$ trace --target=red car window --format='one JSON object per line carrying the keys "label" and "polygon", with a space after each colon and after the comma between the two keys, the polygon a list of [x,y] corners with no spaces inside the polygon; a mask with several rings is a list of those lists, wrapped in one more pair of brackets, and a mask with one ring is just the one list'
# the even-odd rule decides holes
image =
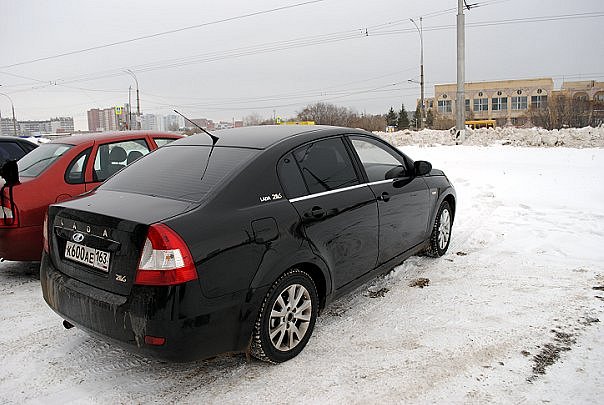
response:
{"label": "red car window", "polygon": [[135,160],[149,153],[149,148],[144,139],[133,140],[103,144],[98,147],[94,163],[93,172],[93,177],[94,181],[103,181]]}
{"label": "red car window", "polygon": [[66,152],[73,147],[73,145],[54,143],[49,143],[40,146],[24,156],[18,161],[19,175],[23,177],[36,177],[41,173]]}
{"label": "red car window", "polygon": [[68,166],[65,175],[65,181],[69,184],[81,184],[85,182],[85,172],[86,164],[91,153],[92,147],[90,147],[76,156]]}

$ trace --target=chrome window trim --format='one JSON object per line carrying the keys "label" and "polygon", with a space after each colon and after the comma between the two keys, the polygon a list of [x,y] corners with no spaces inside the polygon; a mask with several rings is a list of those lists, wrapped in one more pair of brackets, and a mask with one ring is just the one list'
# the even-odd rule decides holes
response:
{"label": "chrome window trim", "polygon": [[363,183],[355,185],[337,189],[316,193],[290,199],[288,201],[292,203],[309,199],[322,196],[346,191],[363,187],[368,186],[381,184],[390,183],[394,181],[394,179],[387,179],[389,180],[384,180],[367,183]]}

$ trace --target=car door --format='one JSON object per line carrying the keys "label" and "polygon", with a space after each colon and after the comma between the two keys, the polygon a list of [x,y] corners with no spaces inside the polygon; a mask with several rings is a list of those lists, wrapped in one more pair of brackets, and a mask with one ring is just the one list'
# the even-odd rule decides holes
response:
{"label": "car door", "polygon": [[55,191],[60,191],[55,200],[56,203],[68,200],[85,192],[86,190],[85,174],[87,162],[90,160],[90,154],[93,147],[89,147],[76,155],[67,165],[64,175],[64,184],[55,188]]}
{"label": "car door", "polygon": [[414,176],[411,164],[400,153],[381,141],[368,137],[354,135],[349,137],[350,142],[367,176],[368,184],[378,201],[379,223],[379,251],[378,264],[382,264],[424,241],[426,236],[429,211],[429,190],[423,178]]}
{"label": "car door", "polygon": [[324,259],[331,270],[335,288],[340,288],[374,268],[377,260],[378,232],[377,204],[374,195],[366,184],[362,184],[353,164],[348,150],[341,137],[335,137],[312,142],[296,149],[281,160],[279,173],[282,179],[285,172],[290,179],[297,176],[303,180],[296,185],[292,180],[285,188],[286,192],[297,197],[289,199],[300,215],[303,230],[314,252]]}

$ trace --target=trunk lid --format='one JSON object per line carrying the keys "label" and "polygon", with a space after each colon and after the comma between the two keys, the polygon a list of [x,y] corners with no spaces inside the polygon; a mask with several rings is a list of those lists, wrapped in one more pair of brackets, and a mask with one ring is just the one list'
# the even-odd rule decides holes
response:
{"label": "trunk lid", "polygon": [[128,295],[133,285],[141,254],[147,235],[149,225],[188,211],[191,207],[192,203],[150,196],[110,191],[98,191],[90,195],[60,204],[49,206],[49,223],[50,255],[55,266],[63,273],[75,279],[106,291],[122,295]]}

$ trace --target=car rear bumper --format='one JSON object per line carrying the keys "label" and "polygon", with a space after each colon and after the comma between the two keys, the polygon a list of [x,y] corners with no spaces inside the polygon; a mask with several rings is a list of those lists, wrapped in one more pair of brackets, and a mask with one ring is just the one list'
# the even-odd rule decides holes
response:
{"label": "car rear bumper", "polygon": [[[203,297],[197,280],[171,287],[133,286],[130,296],[123,296],[96,288],[65,275],[55,268],[48,255],[43,253],[40,278],[45,301],[58,314],[69,322],[91,334],[117,343],[132,351],[173,361],[184,362],[210,357],[223,352],[244,351],[248,346],[255,314],[246,318],[241,302],[230,295],[228,299],[210,300]],[[165,343],[160,346],[145,344],[145,336],[165,338]]]}
{"label": "car rear bumper", "polygon": [[0,258],[13,261],[40,261],[42,250],[42,225],[37,226],[0,229]]}

